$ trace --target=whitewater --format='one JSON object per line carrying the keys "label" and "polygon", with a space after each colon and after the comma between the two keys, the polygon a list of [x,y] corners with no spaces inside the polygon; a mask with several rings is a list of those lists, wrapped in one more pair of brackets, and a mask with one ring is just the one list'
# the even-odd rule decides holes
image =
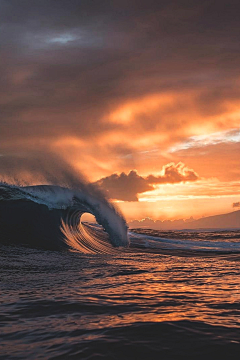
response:
{"label": "whitewater", "polygon": [[[100,192],[85,186],[80,189],[54,185],[20,186],[1,183],[0,188],[0,336],[0,359],[160,359],[200,359],[205,358],[238,359],[240,347],[240,293],[239,288],[240,230],[212,231],[158,231],[150,229],[129,229],[123,216]],[[81,221],[85,213],[95,216],[96,223]]]}

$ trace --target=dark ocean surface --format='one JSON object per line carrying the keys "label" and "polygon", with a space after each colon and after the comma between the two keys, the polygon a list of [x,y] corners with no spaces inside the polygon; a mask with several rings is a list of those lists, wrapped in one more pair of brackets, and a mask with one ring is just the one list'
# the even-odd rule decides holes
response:
{"label": "dark ocean surface", "polygon": [[[106,239],[106,232],[98,225],[84,224],[76,226],[72,219],[62,230],[72,246],[47,250],[47,243],[53,243],[51,236],[43,241],[44,247],[39,246],[40,241],[30,240],[33,233],[25,232],[27,238],[23,237],[23,230],[32,225],[27,220],[31,213],[27,210],[27,219],[19,212],[22,225],[20,234],[19,222],[13,222],[14,231],[10,231],[10,224],[4,229],[5,222],[1,222],[0,244],[0,359],[240,359],[240,231],[236,230],[227,231],[165,232],[148,229],[128,232],[129,246],[118,247]],[[39,204],[41,211],[41,225],[46,214],[44,206]],[[18,202],[8,203],[9,207],[19,208],[24,205]],[[32,209],[32,198],[23,207]],[[6,203],[2,208],[0,215],[4,216]]]}

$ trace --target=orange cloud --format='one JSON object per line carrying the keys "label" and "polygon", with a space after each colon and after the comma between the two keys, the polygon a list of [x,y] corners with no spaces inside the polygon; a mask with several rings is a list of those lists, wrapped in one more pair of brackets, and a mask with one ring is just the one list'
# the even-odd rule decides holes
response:
{"label": "orange cloud", "polygon": [[240,202],[237,202],[233,203],[233,208],[239,208],[240,206]]}
{"label": "orange cloud", "polygon": [[181,162],[180,161],[177,165],[173,162],[164,166],[162,171],[162,175],[160,176],[156,176],[150,175],[147,177],[147,181],[151,184],[176,183],[190,181],[195,181],[199,179],[198,175],[194,170],[190,169],[187,167]]}
{"label": "orange cloud", "polygon": [[[176,102],[176,94],[166,93],[155,94],[138,99],[125,102],[127,103],[122,104],[115,110],[111,113],[108,119],[112,122],[116,123],[127,124],[135,120],[139,116],[144,115],[144,114],[148,116],[152,114],[156,113],[156,111],[163,110],[172,105]],[[180,93],[179,96],[180,98]]]}

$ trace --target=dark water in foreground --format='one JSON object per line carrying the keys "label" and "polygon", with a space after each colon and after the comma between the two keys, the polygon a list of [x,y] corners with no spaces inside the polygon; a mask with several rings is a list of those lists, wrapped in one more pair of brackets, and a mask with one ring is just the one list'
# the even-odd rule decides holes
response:
{"label": "dark water in foreground", "polygon": [[[149,235],[162,236],[161,232],[146,232],[137,241],[132,233],[131,243],[140,245],[117,251],[112,254],[84,254],[68,251],[52,251],[33,249],[20,246],[7,246],[3,244],[0,248],[1,290],[0,305],[0,359],[204,359],[240,359],[240,256],[238,251],[240,239],[239,232],[204,233],[196,235],[185,233],[164,233],[164,237],[178,240],[162,241],[155,252],[154,240]],[[223,244],[222,251],[209,250],[209,241]],[[192,248],[185,240],[192,241]],[[201,244],[203,251],[198,251]],[[146,238],[149,244],[146,248]],[[202,245],[206,241],[206,248]]]}

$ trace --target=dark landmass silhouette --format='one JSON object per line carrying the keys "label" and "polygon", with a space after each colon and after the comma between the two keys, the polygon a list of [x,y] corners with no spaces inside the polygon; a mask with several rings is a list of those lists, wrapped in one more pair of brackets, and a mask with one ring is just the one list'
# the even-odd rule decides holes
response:
{"label": "dark landmass silhouette", "polygon": [[164,220],[166,221],[157,220],[155,221],[149,218],[144,219],[139,221],[140,220],[135,220],[128,223],[129,228],[149,228],[159,230],[171,230],[194,229],[233,229],[240,228],[240,210],[238,210],[233,212],[225,214],[218,215],[206,217],[196,220],[192,218],[185,220],[182,219],[178,220]]}

